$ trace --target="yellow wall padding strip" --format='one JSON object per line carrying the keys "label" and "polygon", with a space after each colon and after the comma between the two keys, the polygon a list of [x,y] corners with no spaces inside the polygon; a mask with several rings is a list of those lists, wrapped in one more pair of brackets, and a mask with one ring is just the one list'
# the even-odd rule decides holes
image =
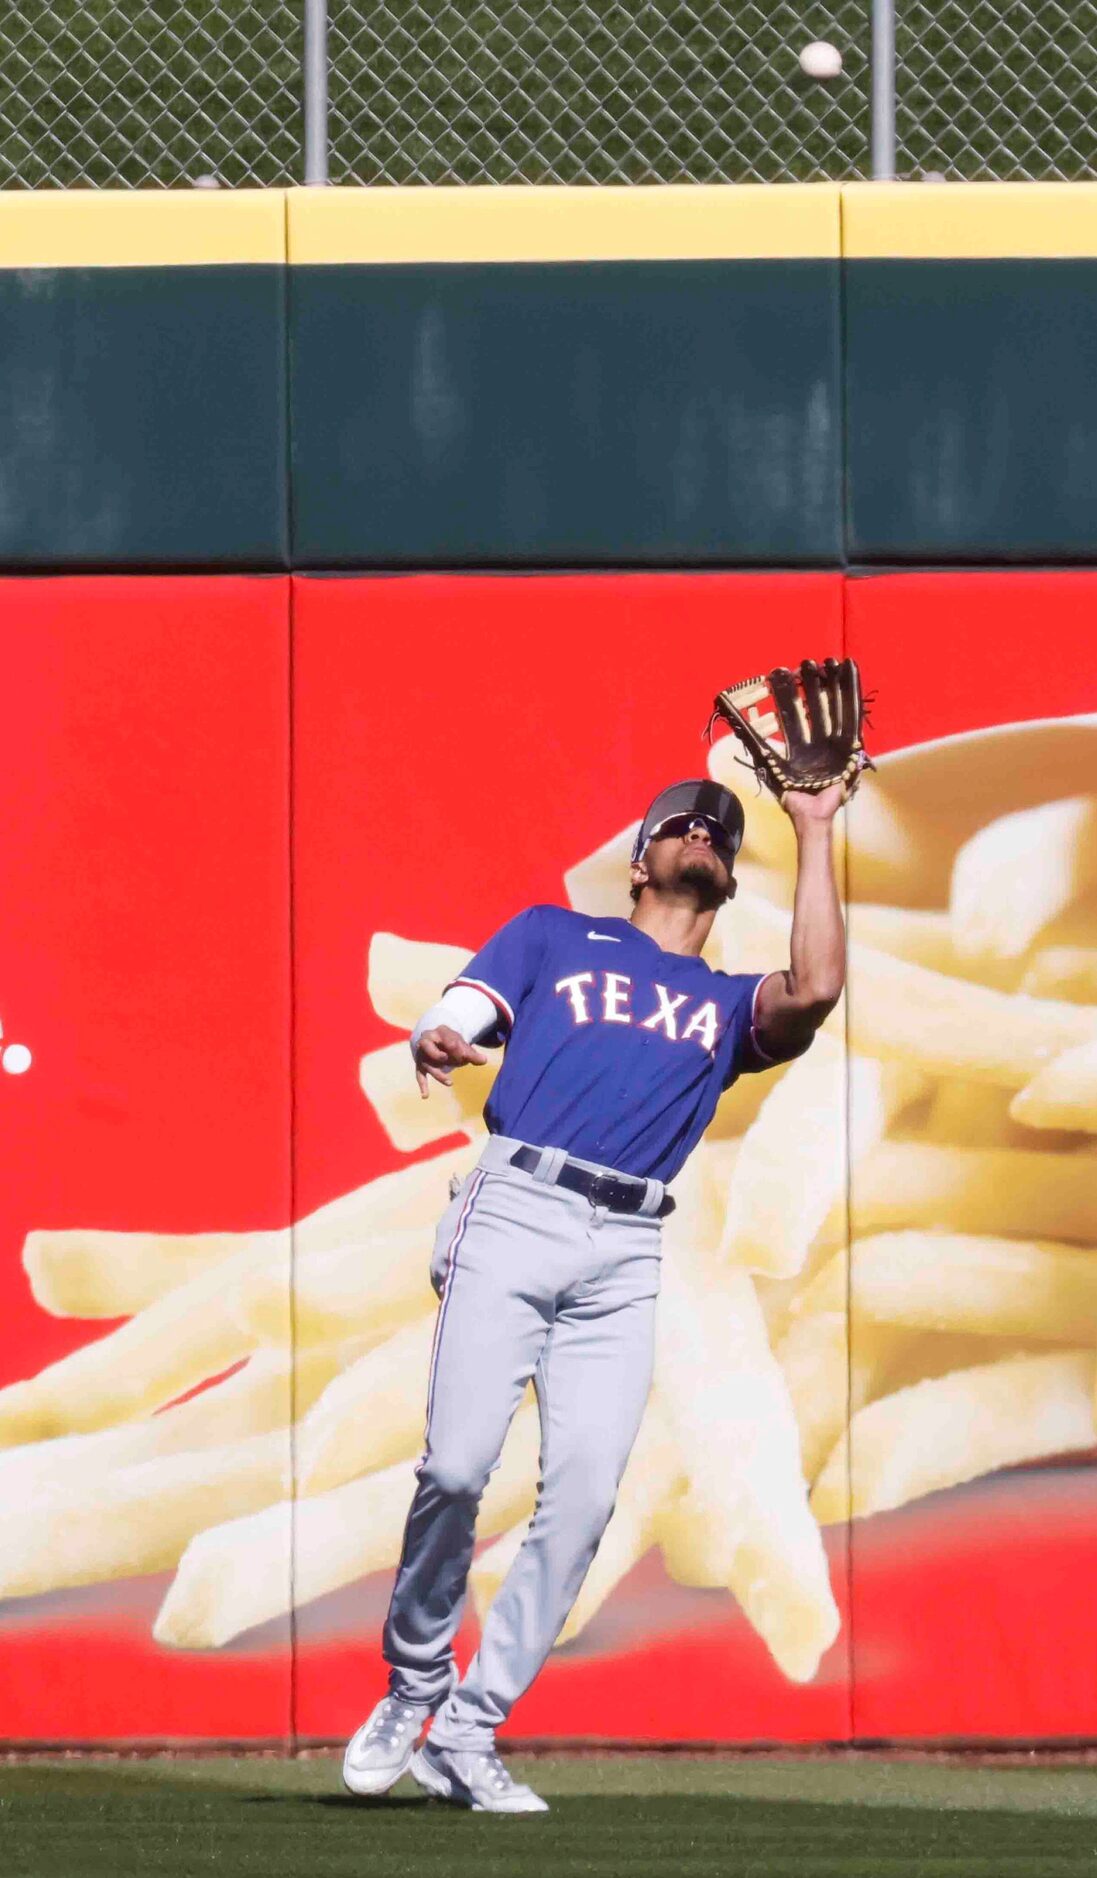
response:
{"label": "yellow wall padding strip", "polygon": [[843,252],[846,258],[932,258],[955,259],[1097,257],[1097,183],[927,183],[915,182],[902,184],[848,184],[842,188]]}
{"label": "yellow wall padding strip", "polygon": [[1097,183],[662,185],[627,187],[512,186],[298,189],[0,191],[0,268],[167,266],[294,262],[327,263],[625,261],[758,258],[1014,258],[1097,257]]}
{"label": "yellow wall padding strip", "polygon": [[68,191],[0,191],[0,268],[105,267],[282,263],[285,259],[285,191],[279,189],[203,190],[80,190]]}
{"label": "yellow wall padding strip", "polygon": [[839,258],[839,186],[826,183],[786,187],[759,185],[658,185],[629,187],[481,186],[297,189],[288,194],[288,242],[290,263],[502,263],[806,257]]}

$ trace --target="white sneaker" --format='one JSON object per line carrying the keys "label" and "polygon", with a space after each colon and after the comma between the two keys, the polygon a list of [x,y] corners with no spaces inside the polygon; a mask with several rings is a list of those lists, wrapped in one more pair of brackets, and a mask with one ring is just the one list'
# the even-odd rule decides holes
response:
{"label": "white sneaker", "polygon": [[410,1760],[410,1773],[430,1796],[475,1810],[509,1814],[547,1813],[548,1804],[528,1786],[514,1782],[498,1753],[478,1751],[469,1752],[448,1750],[427,1743]]}
{"label": "white sneaker", "polygon": [[384,1794],[407,1770],[420,1735],[432,1711],[427,1707],[407,1703],[388,1695],[379,1703],[348,1743],[343,1762],[343,1783],[351,1793],[361,1796]]}

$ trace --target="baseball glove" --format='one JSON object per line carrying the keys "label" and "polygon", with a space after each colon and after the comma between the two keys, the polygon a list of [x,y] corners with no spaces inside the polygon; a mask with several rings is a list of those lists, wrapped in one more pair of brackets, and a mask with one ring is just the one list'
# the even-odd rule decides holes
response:
{"label": "baseball glove", "polygon": [[760,781],[780,799],[790,789],[816,793],[841,782],[848,798],[854,792],[863,769],[874,767],[863,746],[862,731],[865,714],[857,662],[827,658],[820,667],[814,660],[803,660],[797,673],[780,666],[765,676],[747,680],[721,691],[715,701],[713,719],[723,717],[744,747]]}

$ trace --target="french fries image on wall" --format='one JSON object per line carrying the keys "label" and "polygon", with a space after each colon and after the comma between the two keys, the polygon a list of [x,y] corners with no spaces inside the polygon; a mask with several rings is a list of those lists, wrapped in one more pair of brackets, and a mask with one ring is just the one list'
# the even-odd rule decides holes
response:
{"label": "french fries image on wall", "polygon": [[[1097,721],[1077,719],[1006,727],[886,756],[845,814],[849,992],[806,1058],[732,1088],[676,1189],[678,1211],[667,1221],[657,1363],[651,1402],[610,1525],[560,1642],[578,1639],[635,1564],[655,1546],[674,1580],[728,1590],[787,1680],[810,1681],[841,1627],[828,1575],[825,1530],[1013,1466],[1093,1449],[1097,1310],[1097,802],[1078,790],[1097,769]],[[450,1177],[474,1166],[497,1056],[421,1103],[403,1040],[364,1057],[360,1085],[399,1153],[465,1137],[467,1143],[368,1183],[281,1232],[194,1234],[32,1231],[23,1258],[36,1301],[54,1315],[128,1320],[40,1373],[0,1389],[0,1478],[7,1510],[0,1597],[27,1597],[65,1586],[173,1570],[154,1635],[172,1648],[221,1649],[258,1624],[397,1561],[420,1446],[435,1303],[428,1281],[429,1250]],[[717,917],[706,957],[729,970],[768,970],[786,960],[794,861],[786,818],[765,794],[749,805],[737,900]],[[537,1410],[525,1403],[485,1495],[471,1591],[482,1615],[527,1530],[537,1472]],[[369,948],[368,991],[377,1013],[407,1032],[469,950],[376,933]],[[570,903],[588,914],[627,913],[628,828],[576,863],[564,879]],[[735,783],[730,745],[715,745],[712,773]]]}

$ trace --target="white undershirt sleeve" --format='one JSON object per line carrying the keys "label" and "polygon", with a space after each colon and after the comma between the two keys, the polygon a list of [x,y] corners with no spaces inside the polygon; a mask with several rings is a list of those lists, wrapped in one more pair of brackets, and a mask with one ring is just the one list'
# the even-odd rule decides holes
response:
{"label": "white undershirt sleeve", "polygon": [[413,1054],[423,1033],[440,1025],[446,1025],[458,1033],[466,1043],[473,1043],[495,1030],[499,1022],[499,1012],[492,999],[485,993],[469,985],[455,985],[446,990],[442,998],[421,1017],[412,1034],[410,1044]]}

